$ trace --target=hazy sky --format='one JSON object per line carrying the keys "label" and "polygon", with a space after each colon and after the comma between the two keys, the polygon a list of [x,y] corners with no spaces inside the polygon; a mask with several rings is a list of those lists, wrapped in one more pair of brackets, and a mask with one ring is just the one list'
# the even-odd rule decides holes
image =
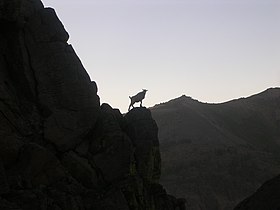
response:
{"label": "hazy sky", "polygon": [[266,88],[280,86],[280,0],[274,0],[78,0],[43,0],[44,5],[55,8],[57,14],[70,35],[69,43],[73,45],[76,52],[90,76],[98,85],[101,102],[106,102],[115,108],[120,108],[121,112],[126,112],[129,104],[129,96],[136,94],[143,88],[148,89],[143,105],[149,107],[160,102],[164,102],[184,94],[204,102],[222,102],[260,92]]}

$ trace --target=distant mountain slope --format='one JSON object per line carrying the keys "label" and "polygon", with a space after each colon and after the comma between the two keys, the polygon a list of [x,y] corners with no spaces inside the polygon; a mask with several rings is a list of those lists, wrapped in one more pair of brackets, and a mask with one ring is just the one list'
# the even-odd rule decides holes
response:
{"label": "distant mountain slope", "polygon": [[280,175],[278,175],[278,176],[264,183],[254,194],[247,198],[245,200],[238,204],[234,210],[262,210],[267,209],[276,210],[280,209]]}
{"label": "distant mountain slope", "polygon": [[169,192],[178,196],[186,198],[190,209],[203,209],[208,210],[227,209],[231,209],[239,202],[251,194],[265,181],[280,173],[280,152],[280,88],[271,88],[259,94],[246,98],[239,99],[219,104],[212,104],[202,103],[186,96],[182,96],[178,98],[151,108],[152,114],[158,125],[159,129],[159,136],[161,147],[163,172],[161,182],[167,188]]}

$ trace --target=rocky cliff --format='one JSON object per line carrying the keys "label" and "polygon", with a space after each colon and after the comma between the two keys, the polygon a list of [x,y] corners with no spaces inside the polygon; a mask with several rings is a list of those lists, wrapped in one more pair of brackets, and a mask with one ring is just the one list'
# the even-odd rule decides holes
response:
{"label": "rocky cliff", "polygon": [[0,116],[0,210],[28,210],[93,210],[124,210],[128,209],[143,210],[171,210],[184,209],[184,201],[166,194],[164,189],[158,182],[160,175],[160,157],[157,134],[157,126],[151,115],[150,111],[144,108],[133,109],[124,118],[118,110],[112,108],[107,104],[100,105],[96,84],[89,77],[72,47],[67,43],[68,35],[53,9],[44,7],[39,0],[0,0]]}

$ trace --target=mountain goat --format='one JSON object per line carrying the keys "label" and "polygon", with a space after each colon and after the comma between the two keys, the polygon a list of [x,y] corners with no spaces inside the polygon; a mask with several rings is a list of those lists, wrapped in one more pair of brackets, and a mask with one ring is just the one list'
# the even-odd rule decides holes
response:
{"label": "mountain goat", "polygon": [[128,109],[129,112],[131,107],[135,108],[133,107],[134,103],[139,102],[140,102],[140,107],[142,107],[142,101],[145,97],[145,95],[147,91],[146,89],[142,89],[142,92],[140,92],[134,96],[129,96],[129,97],[131,100],[131,102]]}

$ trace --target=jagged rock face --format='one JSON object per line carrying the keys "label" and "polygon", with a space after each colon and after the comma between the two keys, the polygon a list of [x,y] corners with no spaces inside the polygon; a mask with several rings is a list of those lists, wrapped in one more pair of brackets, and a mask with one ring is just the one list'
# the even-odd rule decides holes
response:
{"label": "jagged rock face", "polygon": [[2,16],[1,23],[1,77],[0,81],[1,87],[1,92],[2,110],[15,129],[19,136],[23,136],[34,135],[35,129],[38,136],[43,136],[49,143],[54,145],[57,149],[66,151],[70,149],[81,141],[81,136],[85,135],[95,123],[99,106],[99,100],[97,94],[96,86],[90,81],[89,77],[71,46],[67,44],[68,35],[60,21],[58,19],[53,9],[44,9],[42,4],[38,1],[31,2],[26,0],[18,1],[3,1],[1,11]]}
{"label": "jagged rock face", "polygon": [[68,35],[52,8],[44,8],[40,0],[0,0],[0,48],[1,52],[0,59],[0,209],[6,210],[10,209],[35,210],[45,209],[56,210],[109,210],[114,209],[163,210],[184,209],[184,202],[166,194],[165,190],[158,183],[160,171],[160,159],[156,125],[147,109],[134,109],[124,118],[118,110],[113,109],[107,104],[100,105],[96,84],[89,77],[71,46],[67,44]]}
{"label": "jagged rock face", "polygon": [[158,129],[156,123],[152,117],[150,111],[144,108],[139,108],[131,111],[125,117],[128,123],[128,129],[127,133],[131,138],[136,148],[135,155],[137,163],[137,169],[139,173],[144,180],[153,180],[154,182],[158,182],[160,177],[161,168],[161,162],[159,149],[158,134]]}

